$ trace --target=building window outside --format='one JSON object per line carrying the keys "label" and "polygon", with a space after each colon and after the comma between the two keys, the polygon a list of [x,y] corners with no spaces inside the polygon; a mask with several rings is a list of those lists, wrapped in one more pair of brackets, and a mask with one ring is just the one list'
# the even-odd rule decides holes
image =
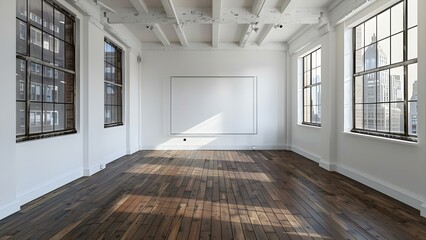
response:
{"label": "building window outside", "polygon": [[417,141],[417,0],[404,0],[353,28],[354,64],[353,87],[354,91],[353,106],[354,125],[352,131],[355,132],[405,140]]}
{"label": "building window outside", "polygon": [[110,127],[123,125],[123,92],[122,55],[123,53],[121,49],[107,39],[105,39],[104,46],[104,112],[104,127]]}
{"label": "building window outside", "polygon": [[321,48],[319,48],[310,53],[303,57],[303,119],[302,124],[317,126],[321,126]]}
{"label": "building window outside", "polygon": [[74,102],[75,80],[75,60],[74,31],[75,21],[73,16],[59,6],[49,1],[39,0],[16,0],[16,7],[16,111],[16,133],[17,141],[21,141],[71,133],[75,133],[75,106]]}

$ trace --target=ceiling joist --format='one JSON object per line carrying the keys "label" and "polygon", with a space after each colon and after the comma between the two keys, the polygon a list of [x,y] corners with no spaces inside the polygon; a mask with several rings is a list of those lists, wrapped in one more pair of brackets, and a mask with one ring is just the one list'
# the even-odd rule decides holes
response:
{"label": "ceiling joist", "polygon": [[262,24],[314,24],[318,23],[321,16],[321,11],[315,11],[315,9],[300,10],[296,10],[289,14],[283,14],[275,9],[267,11],[269,13],[258,16],[247,9],[222,9],[220,15],[219,19],[211,17],[212,9],[210,8],[199,9],[189,8],[177,8],[176,11],[177,19],[168,17],[163,8],[159,9],[156,9],[150,9],[150,12],[147,14],[128,12],[107,13],[109,23],[114,24],[124,23],[127,24],[133,24],[137,23],[142,24],[166,24],[181,23],[185,25],[196,24],[230,23],[239,24],[249,24],[258,22]]}
{"label": "ceiling joist", "polygon": [[130,0],[130,1],[134,7],[137,11],[138,13],[145,14],[149,12],[148,8],[145,3],[144,0]]}
{"label": "ceiling joist", "polygon": [[173,4],[172,0],[161,0],[163,6],[166,13],[167,18],[175,20],[174,27],[176,33],[180,41],[182,46],[187,47],[188,45],[188,41],[182,27],[183,24],[180,23],[179,18],[174,5]]}
{"label": "ceiling joist", "polygon": [[[220,23],[213,23],[212,26],[212,46],[216,48],[219,46]],[[212,0],[212,18],[215,19],[220,19],[221,15],[221,10],[222,0]]]}
{"label": "ceiling joist", "polygon": [[263,43],[264,45],[265,40],[271,31],[276,25],[273,24],[269,24],[265,26],[264,27],[262,30],[261,35],[258,41],[258,44],[260,47]]}
{"label": "ceiling joist", "polygon": [[250,24],[246,26],[245,25],[244,33],[240,41],[239,46],[241,47],[245,47],[248,41],[252,35],[254,31],[251,24]]}

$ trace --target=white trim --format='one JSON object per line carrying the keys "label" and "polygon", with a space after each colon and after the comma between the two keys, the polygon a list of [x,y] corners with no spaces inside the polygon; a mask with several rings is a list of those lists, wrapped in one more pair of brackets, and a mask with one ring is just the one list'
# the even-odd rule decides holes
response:
{"label": "white trim", "polygon": [[8,216],[13,214],[19,211],[20,211],[20,205],[18,200],[13,200],[15,201],[10,202],[0,205],[0,221]]}
{"label": "white trim", "polygon": [[17,199],[21,206],[31,201],[48,193],[73,181],[83,176],[82,170],[81,169],[77,169],[61,175],[60,175],[50,180],[22,193],[18,193],[17,195]]}
{"label": "white trim", "polygon": [[425,197],[417,194],[377,178],[376,178],[358,170],[342,164],[336,164],[334,167],[337,172],[352,179],[376,190],[408,205],[419,210],[422,210],[424,215],[426,209],[422,209],[426,203],[425,201]]}
{"label": "white trim", "polygon": [[126,150],[122,150],[122,151],[117,152],[104,157],[103,160],[103,162],[101,164],[101,168],[102,170],[102,165],[105,165],[114,161],[126,155],[127,155]]}
{"label": "white trim", "polygon": [[84,168],[83,171],[83,176],[87,177],[91,176],[95,174],[105,168],[101,167],[104,165],[102,164],[98,164],[100,163],[92,165],[88,168]]}
{"label": "white trim", "polygon": [[289,147],[287,145],[148,145],[146,146],[142,146],[141,149],[146,150],[253,150],[253,146],[255,147],[255,150],[289,150]]}
{"label": "white trim", "polygon": [[336,165],[334,164],[330,164],[330,162],[328,160],[320,159],[319,164],[320,167],[328,171],[336,171]]}
{"label": "white trim", "polygon": [[397,139],[390,138],[378,136],[366,134],[357,133],[349,131],[343,131],[343,134],[349,134],[347,135],[363,138],[367,138],[375,140],[383,141],[397,144],[401,144],[415,147],[421,146],[419,144],[419,142],[406,141]]}
{"label": "white trim", "polygon": [[299,147],[293,146],[291,146],[290,150],[309,159],[315,162],[319,163],[321,158],[313,153],[310,152],[303,149]]}

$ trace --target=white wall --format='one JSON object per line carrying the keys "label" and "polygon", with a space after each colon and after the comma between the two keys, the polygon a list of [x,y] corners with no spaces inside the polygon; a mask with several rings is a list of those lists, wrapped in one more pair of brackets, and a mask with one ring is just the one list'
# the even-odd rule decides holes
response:
{"label": "white wall", "polygon": [[[282,51],[150,51],[145,51],[142,56],[144,60],[142,64],[141,89],[141,105],[142,113],[141,130],[142,134],[141,143],[141,149],[250,149],[254,145],[258,148],[273,148],[282,149],[286,147],[285,137],[286,133],[284,116],[285,102],[285,76],[286,54]],[[258,76],[258,135],[238,135],[220,136],[214,135],[205,137],[175,136],[170,136],[170,76]],[[185,143],[182,138],[188,139]]]}
{"label": "white wall", "polygon": [[[329,109],[329,113],[324,116],[321,130],[298,125],[297,117],[298,105],[298,97],[296,93],[291,99],[292,129],[291,140],[293,149],[314,160],[323,159],[325,146],[329,151],[329,159],[322,166],[330,170],[334,170],[363,183],[414,207],[422,211],[422,215],[426,217],[426,178],[424,173],[426,169],[426,162],[424,156],[426,156],[426,129],[425,125],[426,109],[424,104],[426,100],[426,83],[421,80],[426,78],[426,68],[419,67],[419,116],[420,122],[418,143],[407,143],[400,141],[351,133],[345,127],[345,123],[351,122],[351,108],[350,104],[351,89],[350,85],[351,77],[344,74],[352,64],[344,57],[345,51],[345,30],[351,28],[354,23],[358,22],[392,3],[392,1],[384,0],[379,0],[337,26],[334,33],[333,27],[325,34],[317,29],[313,28],[292,42],[289,47],[291,56],[291,84],[293,94],[297,92],[299,81],[297,74],[297,61],[303,52],[315,45],[329,46],[328,52],[323,49],[322,63],[326,59],[335,59],[335,68],[332,63],[328,68],[329,74],[322,72],[323,91],[322,96],[323,109]],[[419,43],[426,41],[426,17],[419,14]],[[419,54],[418,61],[420,66],[426,62],[426,48],[423,44],[419,44]],[[425,9],[426,1],[419,1],[419,9]],[[331,86],[326,84],[335,85],[335,90]],[[311,37],[316,35],[316,39]]]}
{"label": "white wall", "polygon": [[15,69],[15,53],[16,46],[15,39],[16,29],[10,26],[16,26],[15,13],[15,1],[12,0],[0,8],[0,29],[2,29],[4,35],[0,39],[0,52],[2,53],[0,59],[0,67],[2,87],[0,89],[0,102],[2,102],[2,116],[0,119],[0,150],[1,154],[0,161],[0,219],[18,210],[20,205],[16,200],[16,180],[15,141],[15,107],[16,103],[15,80],[16,76]]}
{"label": "white wall", "polygon": [[[140,66],[137,62],[137,57],[140,53],[140,42],[125,28],[121,26],[111,27],[100,19],[101,13],[99,8],[90,1],[80,0],[84,5],[79,11],[79,4],[71,5],[63,0],[58,0],[65,8],[76,15],[76,61],[77,65],[76,76],[76,121],[77,133],[73,134],[16,143],[15,132],[15,31],[16,20],[15,15],[15,0],[2,3],[0,11],[0,25],[5,34],[0,40],[0,46],[2,53],[0,57],[0,68],[4,80],[0,89],[0,99],[4,105],[2,114],[9,117],[0,118],[0,150],[2,154],[0,161],[0,219],[14,212],[18,211],[20,206],[84,175],[89,176],[101,170],[108,163],[126,154],[131,154],[139,149],[139,94]],[[126,109],[124,113],[124,126],[109,128],[104,128],[104,37],[108,37],[123,49],[125,55],[124,64],[124,105]],[[131,87],[137,89],[130,92]]]}

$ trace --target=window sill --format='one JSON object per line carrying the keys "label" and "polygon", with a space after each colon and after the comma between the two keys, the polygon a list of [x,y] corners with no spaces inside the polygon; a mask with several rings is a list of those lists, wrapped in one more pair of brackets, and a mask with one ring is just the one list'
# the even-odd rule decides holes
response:
{"label": "window sill", "polygon": [[321,126],[311,125],[307,124],[297,123],[298,126],[304,127],[317,129],[321,129]]}
{"label": "window sill", "polygon": [[77,133],[77,130],[67,130],[69,131],[55,132],[49,133],[41,135],[34,135],[17,137],[16,139],[16,143],[25,142],[33,140],[43,139],[60,136],[68,135]]}
{"label": "window sill", "polygon": [[378,136],[365,134],[353,132],[349,130],[347,131],[343,131],[343,134],[352,135],[350,136],[355,136],[363,138],[367,138],[381,141],[399,144],[411,146],[418,146],[419,142],[417,140],[417,142],[405,140],[396,139]]}
{"label": "window sill", "polygon": [[123,126],[125,125],[122,123],[114,123],[116,124],[112,124],[104,125],[104,128],[109,128]]}

